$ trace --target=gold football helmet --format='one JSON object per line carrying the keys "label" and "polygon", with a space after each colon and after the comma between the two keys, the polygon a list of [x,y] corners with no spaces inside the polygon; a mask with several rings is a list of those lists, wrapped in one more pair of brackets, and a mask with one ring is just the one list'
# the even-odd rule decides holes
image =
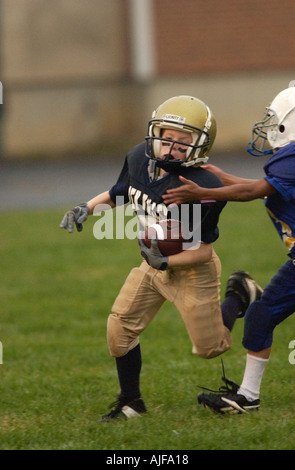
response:
{"label": "gold football helmet", "polygon": [[[203,101],[191,96],[181,95],[170,98],[163,103],[153,112],[152,117],[148,124],[148,134],[146,137],[146,156],[154,162],[154,166],[164,169],[169,172],[176,172],[182,167],[199,166],[208,161],[208,154],[214,142],[216,134],[216,121],[209,107]],[[164,159],[159,157],[160,142],[163,141],[162,134],[162,129],[175,129],[184,132],[189,132],[192,136],[192,143],[188,145],[184,160],[175,160],[170,159],[168,154]],[[171,149],[174,144],[179,142],[172,141]]]}

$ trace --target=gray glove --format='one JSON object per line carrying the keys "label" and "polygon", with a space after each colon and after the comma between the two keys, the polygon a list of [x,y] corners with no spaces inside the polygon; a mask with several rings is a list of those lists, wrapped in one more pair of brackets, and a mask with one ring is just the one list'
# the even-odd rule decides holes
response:
{"label": "gray glove", "polygon": [[138,242],[140,247],[141,254],[148,264],[152,267],[158,270],[162,270],[163,271],[167,269],[168,265],[168,257],[163,256],[158,247],[158,240],[156,239],[151,239],[151,247],[149,248],[145,245],[142,239],[138,238]]}
{"label": "gray glove", "polygon": [[62,228],[67,229],[69,233],[73,233],[74,223],[75,223],[78,232],[81,232],[83,229],[83,225],[82,225],[87,219],[90,212],[89,207],[88,209],[87,203],[82,203],[67,212],[66,212],[60,224],[60,228]]}

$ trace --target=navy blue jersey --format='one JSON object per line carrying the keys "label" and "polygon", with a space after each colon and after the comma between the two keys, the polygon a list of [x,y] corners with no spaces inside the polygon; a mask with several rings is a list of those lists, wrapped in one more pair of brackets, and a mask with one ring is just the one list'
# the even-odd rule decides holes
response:
{"label": "navy blue jersey", "polygon": [[[145,143],[143,142],[132,149],[126,156],[123,168],[117,182],[109,191],[112,201],[117,204],[117,197],[120,196],[123,203],[130,202],[136,213],[139,209],[143,209],[146,215],[160,219],[169,218],[169,210],[163,201],[162,196],[168,189],[177,187],[182,184],[179,179],[178,174],[167,173],[162,177],[154,181],[150,181],[148,170],[150,160],[145,156]],[[226,203],[222,201],[191,201],[187,206],[191,215],[193,214],[193,204],[201,204],[201,241],[207,243],[212,243],[218,238],[219,234],[218,225],[219,215]],[[216,187],[221,187],[222,183],[216,175],[200,167],[196,168],[190,167],[181,167],[179,174],[203,187],[211,188]],[[189,225],[190,232],[195,230],[192,226],[192,216]],[[183,210],[183,204],[179,211]]]}
{"label": "navy blue jersey", "polygon": [[290,252],[290,256],[295,260],[295,143],[291,143],[277,151],[267,162],[264,168],[266,175],[266,180],[278,191],[266,198],[265,203],[268,212],[281,238]]}

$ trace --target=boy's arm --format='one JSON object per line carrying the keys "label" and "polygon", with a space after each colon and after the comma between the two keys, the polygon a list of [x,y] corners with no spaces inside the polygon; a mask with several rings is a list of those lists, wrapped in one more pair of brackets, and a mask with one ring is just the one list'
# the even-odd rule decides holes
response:
{"label": "boy's arm", "polygon": [[209,262],[212,257],[212,253],[213,249],[211,244],[202,243],[199,247],[195,249],[185,250],[178,254],[169,256],[168,259],[168,268],[178,267],[203,264]]}
{"label": "boy's arm", "polygon": [[86,203],[82,203],[70,210],[66,212],[60,224],[60,228],[65,228],[69,233],[73,233],[74,225],[76,225],[77,231],[81,232],[83,228],[83,224],[87,219],[89,214],[93,214],[95,208],[102,210],[110,209],[115,207],[115,203],[111,199],[109,191],[104,191],[106,192],[101,193]]}
{"label": "boy's arm", "polygon": [[210,199],[224,201],[250,201],[256,199],[265,197],[276,192],[275,188],[265,179],[253,180],[246,180],[246,182],[238,183],[216,188],[205,188],[201,187],[192,181],[184,178],[180,175],[180,179],[184,185],[174,189],[169,189],[163,197],[164,203],[169,204],[173,203],[178,205],[193,200]]}
{"label": "boy's arm", "polygon": [[155,269],[161,270],[165,270],[169,268],[180,267],[186,267],[192,265],[205,264],[203,263],[209,262],[212,256],[212,244],[200,244],[199,248],[189,250],[185,250],[175,255],[169,256],[163,256],[158,247],[158,240],[154,239],[151,240],[151,247],[149,248],[146,246],[141,238],[138,238],[139,247],[140,247],[141,254],[146,261],[151,266]]}
{"label": "boy's arm", "polygon": [[111,199],[109,191],[104,191],[106,192],[101,193],[93,198],[87,202],[87,206],[89,209],[89,213],[92,214],[96,206],[103,205],[107,205],[113,208],[115,207],[115,203]]}
{"label": "boy's arm", "polygon": [[248,179],[240,177],[224,172],[223,170],[216,166],[209,164],[205,165],[203,165],[202,168],[207,170],[215,174],[220,179],[224,186],[227,186],[235,184],[246,184],[251,183],[255,180],[251,179]]}

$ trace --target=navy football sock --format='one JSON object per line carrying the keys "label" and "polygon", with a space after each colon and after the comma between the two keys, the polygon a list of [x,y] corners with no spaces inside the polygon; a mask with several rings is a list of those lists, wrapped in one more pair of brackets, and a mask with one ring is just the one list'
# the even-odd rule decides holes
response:
{"label": "navy football sock", "polygon": [[231,331],[233,327],[238,314],[241,312],[241,302],[238,296],[233,293],[229,293],[225,298],[222,304],[221,303],[221,308],[223,320],[224,325]]}
{"label": "navy football sock", "polygon": [[140,345],[138,344],[135,348],[130,351],[125,355],[121,357],[116,358],[116,363],[117,369],[121,390],[120,395],[131,400],[140,397],[140,374],[142,361],[141,360],[141,354]]}

